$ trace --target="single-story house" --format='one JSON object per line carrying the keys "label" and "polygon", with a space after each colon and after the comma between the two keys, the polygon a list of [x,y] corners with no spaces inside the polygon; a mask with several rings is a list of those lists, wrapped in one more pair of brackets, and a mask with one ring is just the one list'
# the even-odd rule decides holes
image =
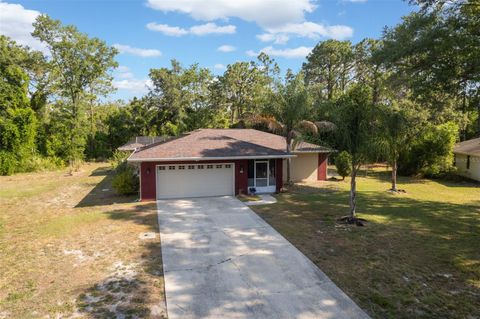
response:
{"label": "single-story house", "polygon": [[457,168],[457,173],[462,176],[479,181],[480,181],[480,138],[477,138],[465,141],[456,144],[453,150],[455,158],[455,165]]}
{"label": "single-story house", "polygon": [[327,180],[327,157],[331,151],[324,147],[304,142],[299,142],[293,152],[287,154],[285,138],[277,135],[252,129],[200,129],[181,136],[164,141],[151,144],[135,150],[128,158],[128,162],[138,164],[140,173],[140,197],[142,201],[170,198],[197,197],[244,194],[249,193],[268,193],[279,192],[286,178],[286,158],[292,158],[291,177],[292,181],[313,180]]}
{"label": "single-story house", "polygon": [[117,148],[117,150],[122,151],[135,151],[135,150],[148,145],[159,142],[165,141],[170,137],[166,136],[138,136],[131,139],[125,144]]}

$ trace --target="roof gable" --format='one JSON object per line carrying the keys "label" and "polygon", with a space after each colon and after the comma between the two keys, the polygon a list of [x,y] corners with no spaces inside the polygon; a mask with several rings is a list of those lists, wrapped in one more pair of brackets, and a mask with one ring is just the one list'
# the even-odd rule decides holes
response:
{"label": "roof gable", "polygon": [[456,153],[475,156],[480,156],[480,138],[476,138],[470,140],[464,141],[456,144],[453,149],[453,152]]}

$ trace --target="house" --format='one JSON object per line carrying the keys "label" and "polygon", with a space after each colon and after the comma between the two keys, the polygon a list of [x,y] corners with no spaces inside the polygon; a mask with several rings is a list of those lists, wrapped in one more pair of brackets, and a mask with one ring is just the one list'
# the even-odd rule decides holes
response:
{"label": "house", "polygon": [[132,153],[128,159],[129,163],[136,163],[140,169],[140,196],[142,201],[169,198],[198,197],[209,196],[232,195],[251,193],[268,193],[279,192],[286,177],[286,158],[292,158],[291,176],[293,181],[310,180],[327,180],[327,158],[330,150],[324,147],[304,142],[299,143],[291,154],[286,152],[286,143],[284,137],[252,129],[200,129],[175,138],[145,146]]}
{"label": "house", "polygon": [[477,138],[465,141],[456,144],[453,150],[455,157],[455,165],[457,168],[457,173],[462,176],[479,181],[480,181],[480,138]]}
{"label": "house", "polygon": [[131,139],[125,144],[117,148],[117,150],[122,151],[135,151],[135,150],[145,146],[148,145],[166,140],[170,137],[166,136],[154,136],[156,137],[148,136],[138,136]]}

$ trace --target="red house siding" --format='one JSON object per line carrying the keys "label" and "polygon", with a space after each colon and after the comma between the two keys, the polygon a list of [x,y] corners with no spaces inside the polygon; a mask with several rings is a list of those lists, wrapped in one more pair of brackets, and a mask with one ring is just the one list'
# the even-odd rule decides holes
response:
{"label": "red house siding", "polygon": [[156,165],[173,164],[182,164],[189,165],[187,164],[226,163],[233,163],[235,168],[235,194],[237,195],[241,193],[247,193],[248,183],[247,169],[248,167],[248,160],[232,160],[228,161],[222,160],[224,161],[203,161],[189,162],[179,161],[157,162],[141,162],[140,169],[140,176],[141,180],[140,185],[140,197],[141,201],[151,201],[156,200]]}
{"label": "red house siding", "polygon": [[319,153],[318,156],[318,163],[317,176],[317,180],[327,180],[327,168],[328,154],[326,153]]}

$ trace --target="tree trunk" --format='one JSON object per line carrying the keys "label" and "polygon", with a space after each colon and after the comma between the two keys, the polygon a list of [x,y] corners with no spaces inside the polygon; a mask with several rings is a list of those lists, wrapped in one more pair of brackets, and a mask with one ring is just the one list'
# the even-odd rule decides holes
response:
{"label": "tree trunk", "polygon": [[396,157],[393,161],[392,166],[392,174],[391,179],[392,185],[391,190],[396,192],[397,190],[397,161]]}
{"label": "tree trunk", "polygon": [[[291,182],[291,158],[287,158],[287,184],[288,186]],[[286,138],[286,149],[288,154],[290,155],[291,149],[291,132],[288,132]]]}
{"label": "tree trunk", "polygon": [[355,166],[353,164],[351,176],[350,195],[350,218],[352,219],[356,218],[356,178],[357,172]]}

